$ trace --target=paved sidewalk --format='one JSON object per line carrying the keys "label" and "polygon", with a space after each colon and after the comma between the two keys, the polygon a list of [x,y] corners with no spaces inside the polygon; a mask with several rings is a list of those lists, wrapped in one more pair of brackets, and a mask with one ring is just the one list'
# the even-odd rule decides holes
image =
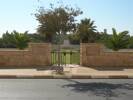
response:
{"label": "paved sidewalk", "polygon": [[50,79],[57,78],[72,78],[83,79],[81,78],[85,79],[89,79],[90,77],[90,79],[95,78],[97,79],[102,78],[126,78],[124,79],[129,78],[133,78],[133,68],[127,68],[129,67],[125,68],[124,67],[118,68],[108,68],[102,67],[104,68],[94,67],[84,67],[76,65],[66,65],[68,66],[64,67],[64,74],[58,74],[54,71],[56,70],[48,69],[38,69],[34,68],[30,69],[0,69],[0,78],[46,78]]}
{"label": "paved sidewalk", "polygon": [[89,77],[92,78],[133,78],[133,68],[129,67],[131,68],[126,67],[128,68],[122,68],[124,67],[118,68],[114,68],[116,69],[111,68],[107,68],[101,67],[103,68],[93,67],[82,67],[80,66],[78,67],[70,69],[73,71],[71,71],[73,76],[75,76],[75,78],[79,76],[82,78],[82,77],[86,78],[84,77],[89,78]]}

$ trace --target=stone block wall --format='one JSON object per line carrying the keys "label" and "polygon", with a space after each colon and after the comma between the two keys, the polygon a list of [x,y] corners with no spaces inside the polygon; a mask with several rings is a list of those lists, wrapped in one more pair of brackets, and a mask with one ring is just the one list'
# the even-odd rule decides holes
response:
{"label": "stone block wall", "polygon": [[131,52],[131,49],[129,53],[128,50],[124,51],[107,51],[103,48],[106,48],[101,44],[92,43],[86,44],[88,43],[82,43],[80,47],[80,52],[81,50],[80,57],[80,64],[84,66],[92,66],[101,67],[99,66],[105,67],[103,66],[108,67],[131,67],[129,66],[133,67],[133,49]]}
{"label": "stone block wall", "polygon": [[4,66],[11,67],[9,66],[25,67],[44,66],[51,65],[51,44],[47,43],[30,43],[28,48],[24,50],[10,49],[0,49],[0,67],[6,67]]}

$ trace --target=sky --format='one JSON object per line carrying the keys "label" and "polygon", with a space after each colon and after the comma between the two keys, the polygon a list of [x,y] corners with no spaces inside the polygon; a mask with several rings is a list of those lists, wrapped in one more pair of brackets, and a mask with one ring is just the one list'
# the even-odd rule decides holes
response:
{"label": "sky", "polygon": [[[71,5],[71,7],[79,7],[83,12],[83,14],[77,18],[79,20],[85,18],[90,18],[95,21],[95,25],[97,26],[97,30],[99,31],[103,31],[103,29],[107,29],[109,34],[111,34],[111,29],[114,28],[119,32],[126,30],[128,30],[132,36],[133,34],[133,0],[62,0],[63,4],[66,5]],[[37,1],[39,0],[0,0],[0,36],[8,30],[10,32],[14,30],[21,32],[29,31],[29,33],[35,33],[38,25],[40,25],[39,24],[34,15],[36,13],[40,6],[43,6],[44,8],[48,8],[50,3],[54,3],[56,6],[58,0],[40,0],[40,2]]]}

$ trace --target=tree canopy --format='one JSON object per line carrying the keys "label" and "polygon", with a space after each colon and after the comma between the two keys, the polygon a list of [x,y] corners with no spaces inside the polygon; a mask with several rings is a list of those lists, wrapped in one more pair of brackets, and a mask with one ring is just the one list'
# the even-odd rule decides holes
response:
{"label": "tree canopy", "polygon": [[96,26],[94,25],[94,21],[91,21],[91,19],[85,18],[84,20],[83,18],[78,26],[77,32],[79,35],[82,43],[83,42],[95,42],[97,39],[99,34],[98,33],[96,29]]}
{"label": "tree canopy", "polygon": [[68,32],[73,31],[76,29],[75,18],[77,16],[83,13],[82,12],[79,8],[77,8],[75,9],[71,7],[65,6],[53,7],[53,5],[51,5],[50,9],[47,9],[41,8],[37,11],[39,12],[35,14],[37,21],[38,19],[39,25],[37,29],[38,33],[43,34],[44,34],[48,41],[52,41],[53,36],[56,34],[56,35],[65,34]]}
{"label": "tree canopy", "polygon": [[27,31],[23,33],[20,33],[16,31],[14,31],[10,33],[7,31],[7,32],[3,34],[2,38],[0,40],[0,47],[5,48],[16,48],[23,49],[27,47],[28,45],[28,41],[29,43],[30,39],[28,35],[28,32]]}
{"label": "tree canopy", "polygon": [[112,28],[112,31],[113,33],[110,39],[110,48],[116,51],[120,49],[127,48],[129,44],[130,40],[130,35],[128,33],[130,32],[126,31],[125,31],[117,33],[116,29]]}

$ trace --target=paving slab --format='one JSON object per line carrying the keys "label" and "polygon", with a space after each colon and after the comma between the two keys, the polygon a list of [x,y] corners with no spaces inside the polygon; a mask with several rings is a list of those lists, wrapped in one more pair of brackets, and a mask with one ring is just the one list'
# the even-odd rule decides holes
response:
{"label": "paving slab", "polygon": [[128,78],[132,79],[133,77],[133,68],[125,68],[118,70],[119,69],[115,70],[106,70],[108,69],[104,70],[103,68],[103,70],[91,67],[85,67],[76,65],[76,66],[74,65],[70,65],[72,66],[65,66],[64,69],[64,74],[59,74],[55,73],[55,70],[51,69],[45,69],[39,70],[35,68],[29,69],[0,69],[0,78],[44,78],[48,79],[49,78],[53,79],[68,78],[66,79],[70,78],[79,79],[77,78],[82,79],[82,78],[85,79],[98,79],[105,78],[103,79],[112,78],[110,79],[115,78],[124,78],[122,79]]}

